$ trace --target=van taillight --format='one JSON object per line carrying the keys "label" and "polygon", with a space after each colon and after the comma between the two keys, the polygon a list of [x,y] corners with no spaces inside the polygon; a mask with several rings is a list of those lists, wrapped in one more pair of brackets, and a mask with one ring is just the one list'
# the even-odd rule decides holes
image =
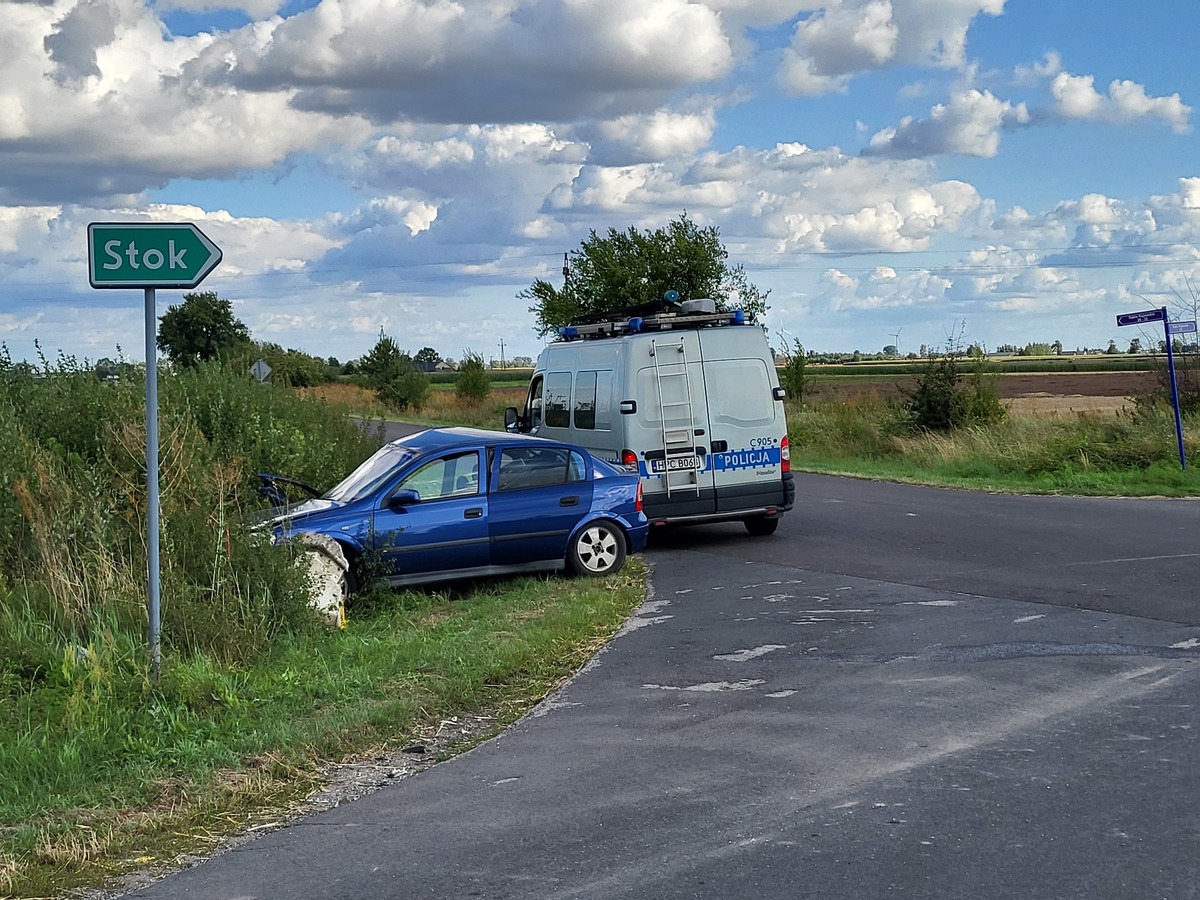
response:
{"label": "van taillight", "polygon": [[786,434],[782,439],[781,444],[781,467],[783,473],[790,473],[790,456],[789,439]]}
{"label": "van taillight", "polygon": [[635,512],[639,512],[643,510],[643,487],[639,478],[636,491],[635,506]]}
{"label": "van taillight", "polygon": [[632,449],[622,449],[620,458],[623,465],[631,465],[636,466],[638,462],[637,454]]}

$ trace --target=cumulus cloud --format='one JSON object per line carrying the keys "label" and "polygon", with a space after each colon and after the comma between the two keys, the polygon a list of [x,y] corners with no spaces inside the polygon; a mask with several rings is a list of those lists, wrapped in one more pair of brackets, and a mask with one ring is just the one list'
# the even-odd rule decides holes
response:
{"label": "cumulus cloud", "polygon": [[295,91],[292,102],[296,108],[339,115],[363,115],[383,124],[404,120],[457,124],[571,120],[584,116],[607,116],[656,107],[675,89],[721,77],[732,65],[732,53],[718,13],[706,6],[681,0],[616,0],[604,4],[530,0],[484,6],[441,0],[323,0],[315,7],[285,19],[255,24],[223,37],[185,70],[190,77],[256,91]]}
{"label": "cumulus cloud", "polygon": [[833,0],[797,23],[791,47],[786,51],[780,75],[781,83],[795,94],[807,96],[844,90],[850,78],[860,73],[903,64],[924,64],[945,67],[960,67],[966,63],[966,35],[971,22],[979,15],[1000,15],[1005,0]]}
{"label": "cumulus cloud", "polygon": [[1181,134],[1190,131],[1190,119],[1191,107],[1183,103],[1178,93],[1163,97],[1149,97],[1144,86],[1128,80],[1114,80],[1110,83],[1107,94],[1101,94],[1095,89],[1093,76],[1082,76],[1059,72],[1054,78],[1050,89],[1056,104],[1047,114],[1056,118],[1070,120],[1095,120],[1122,124],[1144,119],[1158,119],[1168,125],[1174,133]]}
{"label": "cumulus cloud", "polygon": [[898,126],[876,132],[863,155],[915,158],[948,154],[955,154],[991,158],[998,153],[1002,131],[1030,123],[1030,115],[1025,104],[1000,100],[989,92],[972,89],[955,93],[947,104],[936,104],[927,119],[903,118]]}

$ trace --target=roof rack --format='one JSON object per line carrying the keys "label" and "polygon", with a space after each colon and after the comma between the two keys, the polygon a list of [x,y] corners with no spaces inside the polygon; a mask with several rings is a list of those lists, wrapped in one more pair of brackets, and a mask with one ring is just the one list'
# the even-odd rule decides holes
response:
{"label": "roof rack", "polygon": [[564,341],[604,338],[645,332],[700,328],[709,326],[744,325],[751,321],[742,310],[716,312],[711,301],[689,301],[683,304],[645,304],[661,311],[640,315],[624,315],[635,308],[619,308],[587,316],[580,323],[564,326],[558,330],[559,339]]}

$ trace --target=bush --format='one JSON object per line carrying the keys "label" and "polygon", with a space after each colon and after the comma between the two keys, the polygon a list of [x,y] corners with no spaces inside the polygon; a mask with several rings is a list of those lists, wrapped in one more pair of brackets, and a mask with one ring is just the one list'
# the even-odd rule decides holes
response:
{"label": "bush", "polygon": [[377,390],[378,395],[383,402],[392,407],[399,410],[413,409],[418,411],[425,404],[429,391],[429,381],[427,375],[414,369],[410,369],[392,378]]}
{"label": "bush", "polygon": [[491,381],[481,355],[467,351],[460,367],[455,389],[457,397],[461,399],[479,402],[487,399],[491,392]]}
{"label": "bush", "polygon": [[1002,420],[1006,414],[990,377],[984,374],[982,359],[976,361],[971,379],[965,386],[958,368],[957,355],[952,347],[943,353],[929,357],[914,389],[901,389],[906,399],[905,410],[910,428],[915,431],[949,431],[971,424],[983,424]]}
{"label": "bush", "polygon": [[[202,652],[228,660],[251,658],[266,649],[277,634],[311,628],[305,578],[282,547],[270,547],[241,524],[258,507],[255,471],[279,471],[320,486],[332,485],[368,455],[378,443],[339,413],[270,387],[250,383],[243,373],[210,362],[181,373],[160,375],[159,439],[162,537],[160,567],[164,646],[182,654]],[[33,373],[0,355],[0,438],[6,443],[0,470],[0,583],[8,594],[6,613],[20,620],[3,624],[9,634],[41,635],[46,646],[89,645],[103,628],[140,643],[145,637],[146,519],[144,384],[134,376],[102,383],[89,368],[66,358]],[[5,647],[4,656],[19,660],[22,672],[40,668],[41,650]]]}
{"label": "bush", "polygon": [[788,354],[784,365],[779,372],[779,379],[788,396],[798,403],[803,401],[806,384],[806,355],[802,345],[798,339],[794,339],[794,346]]}

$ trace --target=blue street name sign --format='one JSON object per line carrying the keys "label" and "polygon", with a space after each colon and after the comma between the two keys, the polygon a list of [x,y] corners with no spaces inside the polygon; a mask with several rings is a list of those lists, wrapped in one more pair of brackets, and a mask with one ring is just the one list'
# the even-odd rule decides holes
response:
{"label": "blue street name sign", "polygon": [[1166,333],[1169,335],[1191,333],[1197,333],[1197,323],[1194,319],[1189,321],[1166,322]]}
{"label": "blue street name sign", "polygon": [[1118,326],[1136,325],[1158,321],[1165,321],[1166,317],[1165,309],[1159,307],[1159,309],[1140,311],[1116,315],[1116,322]]}

